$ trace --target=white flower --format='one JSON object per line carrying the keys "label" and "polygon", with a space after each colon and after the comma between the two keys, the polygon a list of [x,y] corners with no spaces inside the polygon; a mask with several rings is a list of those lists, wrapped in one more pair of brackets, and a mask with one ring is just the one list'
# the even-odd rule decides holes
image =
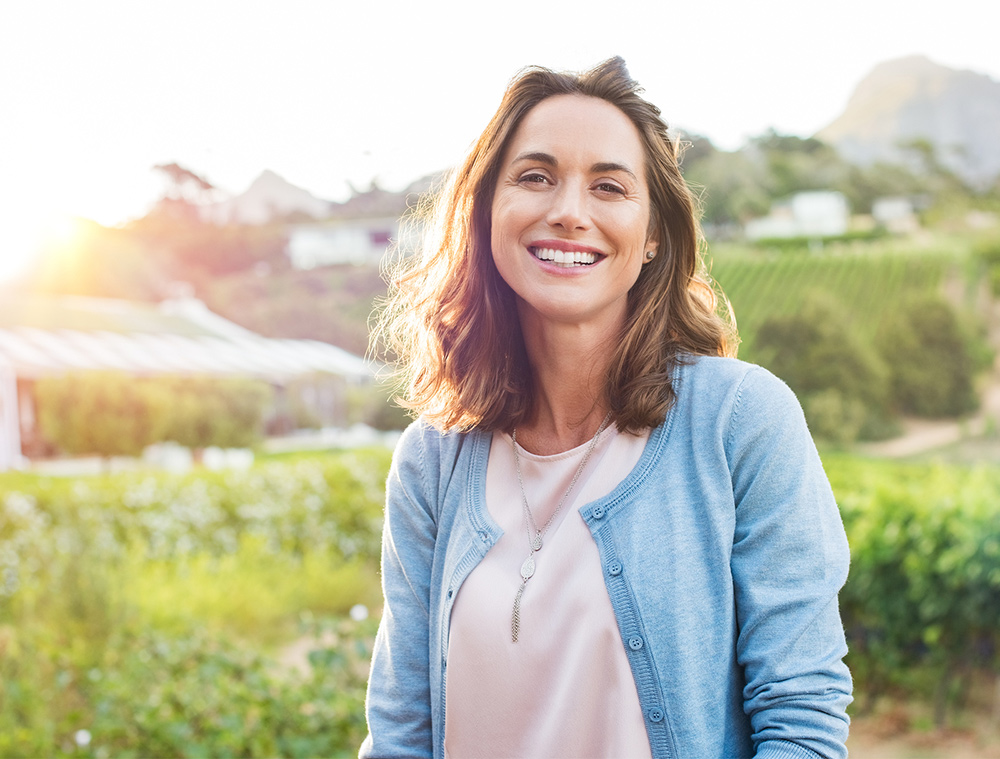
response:
{"label": "white flower", "polygon": [[368,608],[362,604],[356,604],[349,610],[350,617],[355,621],[360,622],[365,620],[368,618],[369,612]]}
{"label": "white flower", "polygon": [[85,729],[80,729],[75,732],[74,737],[77,746],[82,747],[90,746],[91,740],[91,732]]}

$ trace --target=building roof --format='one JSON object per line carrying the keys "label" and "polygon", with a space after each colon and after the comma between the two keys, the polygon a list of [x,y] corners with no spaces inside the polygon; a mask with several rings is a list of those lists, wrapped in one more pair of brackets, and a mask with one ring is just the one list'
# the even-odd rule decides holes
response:
{"label": "building roof", "polygon": [[317,340],[266,339],[209,311],[203,304],[192,299],[151,304],[106,299],[46,297],[13,299],[0,303],[0,359],[6,359],[19,377],[34,378],[78,370],[115,370],[143,374],[202,374],[258,377],[278,381],[302,374],[322,372],[360,379],[372,378],[374,371],[370,363],[335,346]]}

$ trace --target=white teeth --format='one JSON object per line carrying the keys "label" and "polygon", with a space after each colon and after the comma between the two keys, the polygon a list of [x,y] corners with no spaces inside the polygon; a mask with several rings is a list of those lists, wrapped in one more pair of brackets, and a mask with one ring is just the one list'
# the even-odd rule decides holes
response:
{"label": "white teeth", "polygon": [[532,248],[532,252],[538,259],[568,266],[589,265],[595,263],[598,259],[598,254],[593,252],[567,251],[543,248]]}

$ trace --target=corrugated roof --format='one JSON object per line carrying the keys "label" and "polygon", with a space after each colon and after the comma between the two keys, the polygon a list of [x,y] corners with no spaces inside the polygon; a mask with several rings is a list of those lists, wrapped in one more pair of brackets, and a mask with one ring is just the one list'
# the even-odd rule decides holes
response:
{"label": "corrugated roof", "polygon": [[114,370],[146,374],[199,374],[253,376],[277,380],[313,372],[325,372],[360,379],[373,377],[373,369],[366,361],[334,346],[314,341],[280,340],[257,338],[226,340],[221,338],[137,333],[130,335],[105,332],[86,332],[62,329],[50,332],[33,328],[0,329],[0,354],[14,369],[18,376],[33,378],[79,370]]}
{"label": "corrugated roof", "polygon": [[6,359],[19,376],[34,378],[77,370],[114,370],[146,374],[172,373],[253,376],[279,381],[299,374],[325,372],[360,379],[373,377],[373,367],[365,360],[329,344],[311,340],[266,339],[211,312],[198,301],[170,302],[162,306],[88,298],[63,298],[49,297],[0,302],[0,358]]}

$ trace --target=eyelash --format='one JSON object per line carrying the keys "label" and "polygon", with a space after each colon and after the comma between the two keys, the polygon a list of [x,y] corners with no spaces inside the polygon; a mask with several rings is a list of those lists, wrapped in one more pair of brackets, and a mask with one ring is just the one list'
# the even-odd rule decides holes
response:
{"label": "eyelash", "polygon": [[619,186],[615,184],[608,182],[603,182],[597,185],[598,189],[602,189],[618,194],[624,195],[625,191]]}
{"label": "eyelash", "polygon": [[[543,174],[531,172],[521,176],[519,182],[535,183],[550,182],[549,178]],[[595,185],[596,189],[615,194],[624,195],[625,193],[624,189],[614,183],[608,182],[602,182]]]}

